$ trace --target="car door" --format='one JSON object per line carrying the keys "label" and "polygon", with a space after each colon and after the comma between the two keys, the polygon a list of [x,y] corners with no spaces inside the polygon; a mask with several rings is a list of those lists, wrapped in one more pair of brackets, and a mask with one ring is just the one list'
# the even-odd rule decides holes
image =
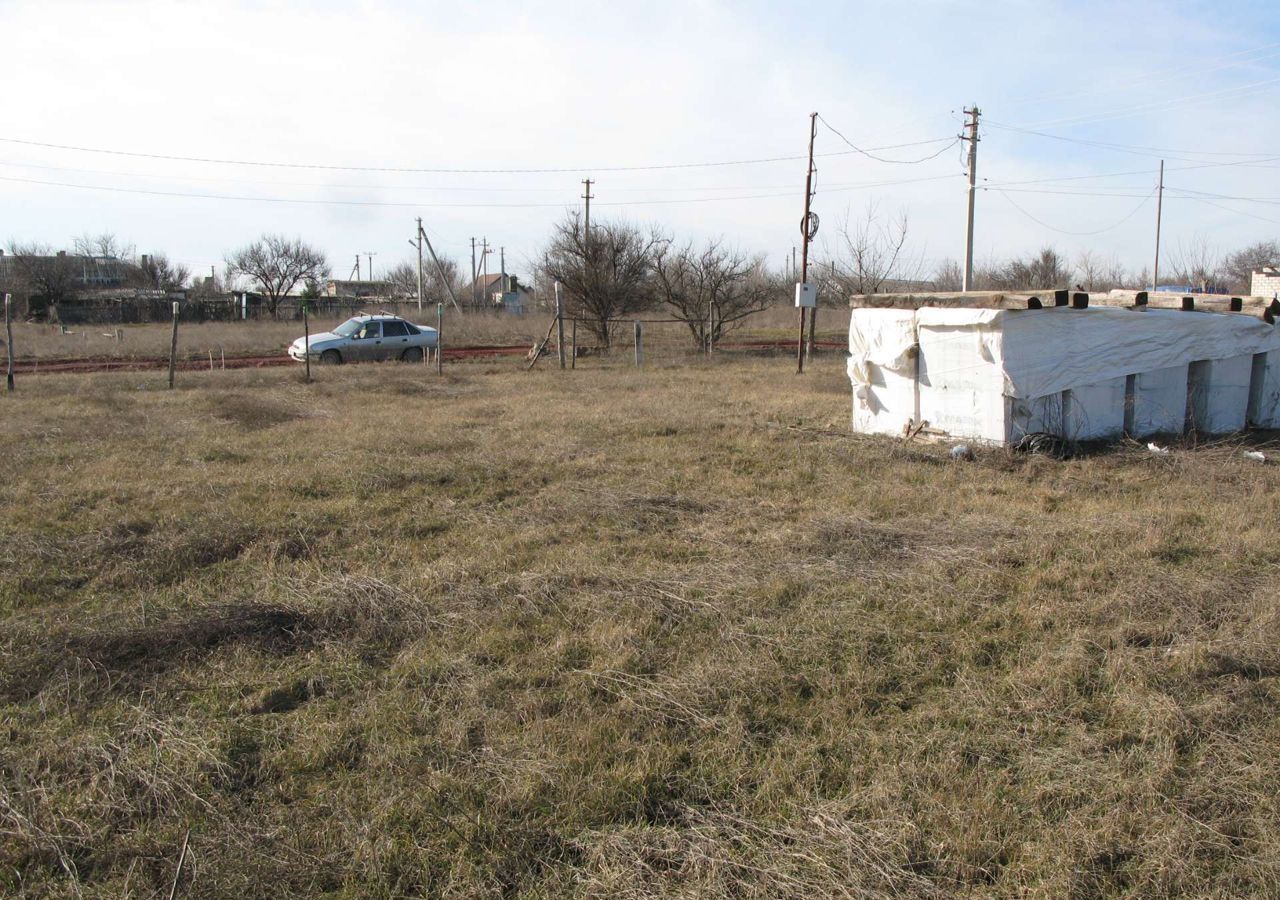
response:
{"label": "car door", "polygon": [[382,346],[383,350],[382,358],[391,359],[398,359],[411,345],[410,331],[405,322],[398,320],[383,320]]}
{"label": "car door", "polygon": [[350,349],[348,356],[352,361],[365,361],[377,358],[381,348],[382,338],[381,329],[382,323],[378,321],[368,321],[363,324],[353,337],[349,345]]}

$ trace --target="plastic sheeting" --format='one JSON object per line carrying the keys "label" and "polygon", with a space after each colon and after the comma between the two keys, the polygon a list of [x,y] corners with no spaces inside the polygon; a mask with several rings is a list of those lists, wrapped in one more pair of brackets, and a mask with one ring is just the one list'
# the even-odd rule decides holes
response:
{"label": "plastic sheeting", "polygon": [[1280,424],[1280,329],[1249,316],[1152,309],[971,310],[927,307],[917,310],[853,309],[848,370],[854,393],[854,428],[862,432],[900,433],[908,421],[927,421],[931,427],[956,435],[995,442],[1015,441],[1023,434],[1046,431],[1072,439],[1089,440],[1183,430],[1185,423],[1205,432],[1220,433],[1244,428],[1246,412],[1256,425]]}

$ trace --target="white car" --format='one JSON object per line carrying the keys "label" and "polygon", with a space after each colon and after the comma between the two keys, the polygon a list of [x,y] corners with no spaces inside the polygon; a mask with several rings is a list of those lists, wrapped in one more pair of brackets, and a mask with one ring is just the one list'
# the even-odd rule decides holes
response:
{"label": "white car", "polygon": [[311,359],[328,364],[373,360],[396,359],[411,362],[421,362],[426,351],[438,347],[438,332],[432,327],[416,325],[394,315],[362,315],[347,320],[332,331],[310,335],[309,343],[305,337],[297,338],[288,349],[289,356],[297,361],[304,361],[309,353]]}

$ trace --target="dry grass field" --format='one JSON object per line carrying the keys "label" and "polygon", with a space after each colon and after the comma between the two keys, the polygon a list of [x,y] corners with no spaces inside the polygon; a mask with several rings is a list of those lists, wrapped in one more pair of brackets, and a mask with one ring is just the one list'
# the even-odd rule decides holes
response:
{"label": "dry grass field", "polygon": [[178,897],[1052,897],[1280,895],[1280,543],[1280,468],[1243,459],[1236,444],[1181,448],[1165,458],[1127,447],[1070,462],[989,452],[953,463],[945,449],[847,435],[849,392],[840,354],[828,354],[802,379],[782,356],[638,370],[593,359],[577,372],[523,371],[518,360],[451,365],[441,379],[415,366],[324,369],[309,386],[290,369],[185,374],[170,393],[161,373],[25,378],[0,407],[0,894],[37,897],[166,897],[188,831]]}

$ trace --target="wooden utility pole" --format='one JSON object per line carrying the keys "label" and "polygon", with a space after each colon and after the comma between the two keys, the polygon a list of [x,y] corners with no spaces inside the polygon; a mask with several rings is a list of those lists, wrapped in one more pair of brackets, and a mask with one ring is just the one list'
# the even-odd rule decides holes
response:
{"label": "wooden utility pole", "polygon": [[563,370],[566,366],[566,355],[564,335],[563,308],[561,293],[561,282],[555,281],[554,287],[557,327],[557,340],[559,367]]}
{"label": "wooden utility pole", "polygon": [[423,227],[419,217],[418,225],[420,280],[420,295],[422,291],[421,260],[421,243],[425,242],[426,248],[434,263],[442,282],[445,286],[455,310],[461,313],[461,309],[452,285],[451,279],[445,271]]}
{"label": "wooden utility pole", "polygon": [[635,366],[638,368],[642,366],[643,357],[642,340],[642,323],[637,319],[634,323],[634,344]]}
{"label": "wooden utility pole", "polygon": [[571,327],[571,350],[570,369],[576,369],[576,361],[578,345],[577,344],[577,317],[572,318]]}
{"label": "wooden utility pole", "polygon": [[175,376],[176,360],[178,325],[180,306],[178,301],[172,302],[172,323],[171,342],[168,373],[168,388],[173,389],[175,385]]}
{"label": "wooden utility pole", "polygon": [[6,336],[6,375],[7,391],[12,393],[15,389],[14,372],[14,359],[12,329],[12,302],[10,294],[4,293],[3,298]]}
{"label": "wooden utility pole", "polygon": [[309,301],[303,299],[302,306],[304,325],[304,349],[305,371],[305,379],[308,384],[311,380],[310,369],[309,317]]}
{"label": "wooden utility pole", "polygon": [[[816,138],[816,128],[817,112],[811,113],[811,126],[808,156],[808,166],[805,185],[804,214],[801,225],[802,235],[802,244],[800,282],[803,284],[807,283],[809,245],[814,233],[811,224],[812,177],[814,172],[814,145]],[[803,306],[799,308],[799,329],[797,347],[797,372],[802,375],[804,368],[805,314],[806,310]]]}
{"label": "wooden utility pole", "polygon": [[1157,193],[1157,217],[1155,237],[1155,255],[1152,273],[1151,291],[1155,293],[1158,289],[1159,278],[1158,280],[1160,252],[1163,184],[1164,161],[1160,160],[1159,177]]}
{"label": "wooden utility pole", "polygon": [[588,178],[582,182],[585,187],[585,191],[581,198],[585,200],[584,227],[584,237],[589,239],[590,233],[590,202],[593,197],[591,191],[592,179]]}
{"label": "wooden utility pole", "polygon": [[417,225],[416,243],[417,251],[417,305],[420,313],[423,308],[424,281],[423,272],[423,256],[422,251],[423,233],[422,220],[419,216],[416,221]]}
{"label": "wooden utility pole", "polygon": [[477,304],[477,286],[478,272],[476,258],[476,239],[471,237],[471,248],[472,294],[471,301],[474,308]]}
{"label": "wooden utility pole", "polygon": [[977,146],[979,142],[978,125],[981,112],[975,103],[971,108],[965,109],[964,113],[970,117],[965,127],[969,134],[960,137],[969,143],[968,162],[968,188],[964,270],[963,275],[962,290],[967,292],[973,289],[972,281],[973,271],[973,244],[975,211]]}

